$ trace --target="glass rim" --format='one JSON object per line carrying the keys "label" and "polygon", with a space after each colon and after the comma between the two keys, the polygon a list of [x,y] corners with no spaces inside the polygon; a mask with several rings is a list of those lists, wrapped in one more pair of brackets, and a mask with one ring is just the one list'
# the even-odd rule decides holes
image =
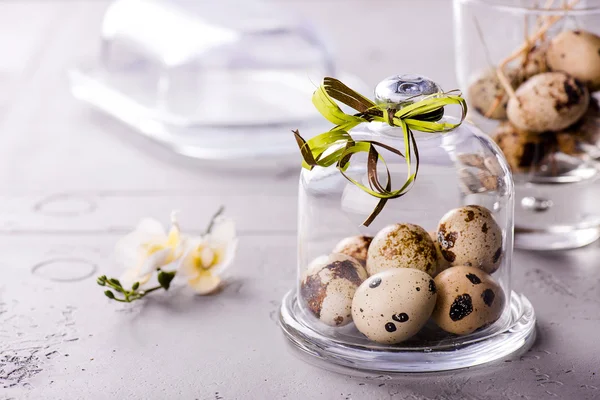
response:
{"label": "glass rim", "polygon": [[567,10],[559,6],[548,9],[508,4],[504,4],[501,0],[455,0],[455,2],[466,4],[474,4],[504,12],[509,12],[515,14],[527,14],[546,15],[550,16],[555,15],[565,15],[574,16],[600,13],[600,1],[595,2],[597,4],[579,8]]}

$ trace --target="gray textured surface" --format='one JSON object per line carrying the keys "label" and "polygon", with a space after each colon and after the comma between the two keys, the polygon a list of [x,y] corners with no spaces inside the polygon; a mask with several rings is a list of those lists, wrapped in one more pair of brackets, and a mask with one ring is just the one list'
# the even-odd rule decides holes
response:
{"label": "gray textured surface", "polygon": [[[69,97],[64,70],[82,56],[95,54],[97,27],[106,4],[102,1],[78,1],[0,2],[0,255],[0,399],[74,398],[205,399],[426,399],[600,399],[600,310],[600,245],[596,244],[576,251],[514,254],[514,287],[526,293],[536,308],[539,322],[539,339],[529,353],[480,368],[451,373],[396,377],[325,372],[300,360],[287,345],[275,321],[281,297],[294,284],[296,170],[257,175],[216,172],[178,162],[153,147],[139,148],[126,130],[95,115]],[[143,216],[166,217],[172,208],[181,208],[187,229],[200,230],[209,214],[222,202],[240,225],[241,242],[233,278],[220,295],[199,298],[184,292],[154,297],[130,307],[108,302],[95,284],[92,274],[119,272],[110,260],[114,242]],[[450,1],[314,1],[282,1],[283,6],[311,15],[331,36],[343,66],[372,84],[384,76],[400,71],[420,71],[451,87],[455,83],[452,62]],[[392,36],[384,39],[362,36],[383,25],[392,26],[399,36],[421,28],[422,21],[432,22],[433,30],[425,35],[420,58],[411,60],[403,55],[403,47]],[[343,9],[344,20],[335,15],[335,9]]]}

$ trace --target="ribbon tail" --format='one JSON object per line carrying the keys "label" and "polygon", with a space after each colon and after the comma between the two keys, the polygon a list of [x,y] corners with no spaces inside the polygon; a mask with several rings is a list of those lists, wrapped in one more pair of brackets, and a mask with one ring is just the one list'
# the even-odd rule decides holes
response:
{"label": "ribbon tail", "polygon": [[[363,223],[364,227],[368,227],[380,213],[382,211],[386,204],[388,199],[386,198],[381,198],[374,209],[371,213]],[[388,178],[385,189],[389,192],[391,189],[391,178],[388,169]]]}
{"label": "ribbon tail", "polygon": [[411,130],[410,132],[410,136],[412,143],[414,151],[415,159],[415,167],[414,180],[416,180],[418,174],[420,161],[419,158],[419,154],[417,145],[416,140]]}
{"label": "ribbon tail", "polygon": [[378,203],[374,209],[364,222],[362,224],[363,226],[368,227],[380,213],[382,211],[386,204],[388,199],[384,198],[380,199]]}
{"label": "ribbon tail", "polygon": [[401,123],[403,131],[403,136],[405,148],[405,158],[407,169],[407,179],[409,179],[411,175],[411,145],[410,137],[413,136],[412,132],[404,120],[401,120]]}
{"label": "ribbon tail", "polygon": [[306,169],[312,170],[317,163],[307,142],[300,135],[299,130],[295,130],[291,132],[293,132],[303,158],[303,167],[308,168]]}

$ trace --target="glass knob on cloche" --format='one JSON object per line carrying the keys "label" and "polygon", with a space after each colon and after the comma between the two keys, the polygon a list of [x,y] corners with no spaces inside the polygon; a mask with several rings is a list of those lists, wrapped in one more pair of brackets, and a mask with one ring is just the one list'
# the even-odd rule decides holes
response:
{"label": "glass knob on cloche", "polygon": [[375,100],[379,103],[392,103],[401,104],[408,101],[413,102],[420,100],[425,96],[443,92],[438,84],[429,79],[419,75],[408,74],[391,76],[385,79],[378,84],[375,89]]}
{"label": "glass knob on cloche", "polygon": [[506,161],[493,141],[464,120],[467,105],[459,91],[444,91],[438,83],[419,75],[395,75],[378,83],[373,101],[334,78],[325,78],[311,99],[317,109],[333,127],[305,141],[304,132],[294,131],[303,166],[299,184],[297,286],[285,296],[281,309],[281,325],[288,338],[301,349],[330,363],[366,370],[408,372],[437,371],[466,367],[501,358],[531,343],[534,337],[535,318],[532,306],[525,297],[512,291],[510,284],[513,244],[514,185]]}

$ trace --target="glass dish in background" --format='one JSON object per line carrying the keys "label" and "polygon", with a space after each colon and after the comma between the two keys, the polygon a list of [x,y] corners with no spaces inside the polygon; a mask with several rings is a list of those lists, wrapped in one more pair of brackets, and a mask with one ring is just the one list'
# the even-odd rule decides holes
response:
{"label": "glass dish in background", "polygon": [[101,28],[101,51],[97,60],[85,63],[70,71],[72,90],[75,97],[120,120],[138,132],[183,155],[204,160],[236,161],[262,163],[291,161],[289,156],[298,150],[290,131],[299,127],[306,134],[314,134],[326,128],[309,99],[321,77],[337,73],[331,54],[311,25],[306,21],[286,15],[266,4],[253,1],[192,2],[181,0],[117,0],[108,7]]}
{"label": "glass dish in background", "polygon": [[[507,65],[507,69],[517,70],[512,76],[514,88],[541,71],[547,70],[545,49],[550,40],[565,30],[585,31],[600,35],[600,1],[557,1],[465,0],[454,0],[456,57],[458,81],[469,102],[470,110],[469,117],[483,130],[494,137],[504,152],[514,175],[516,197],[515,206],[515,247],[530,249],[564,249],[587,245],[600,237],[600,207],[597,199],[600,198],[599,168],[600,152],[600,113],[594,108],[597,100],[590,101],[589,111],[574,125],[561,131],[530,135],[520,134],[504,121],[506,113],[497,108],[498,114],[489,107],[487,111],[481,109],[482,98],[473,99],[477,83],[518,48],[541,27],[555,17],[557,21],[535,45],[530,52]],[[590,89],[590,96],[598,98],[598,93]],[[562,9],[565,4],[574,6],[569,10]]]}

